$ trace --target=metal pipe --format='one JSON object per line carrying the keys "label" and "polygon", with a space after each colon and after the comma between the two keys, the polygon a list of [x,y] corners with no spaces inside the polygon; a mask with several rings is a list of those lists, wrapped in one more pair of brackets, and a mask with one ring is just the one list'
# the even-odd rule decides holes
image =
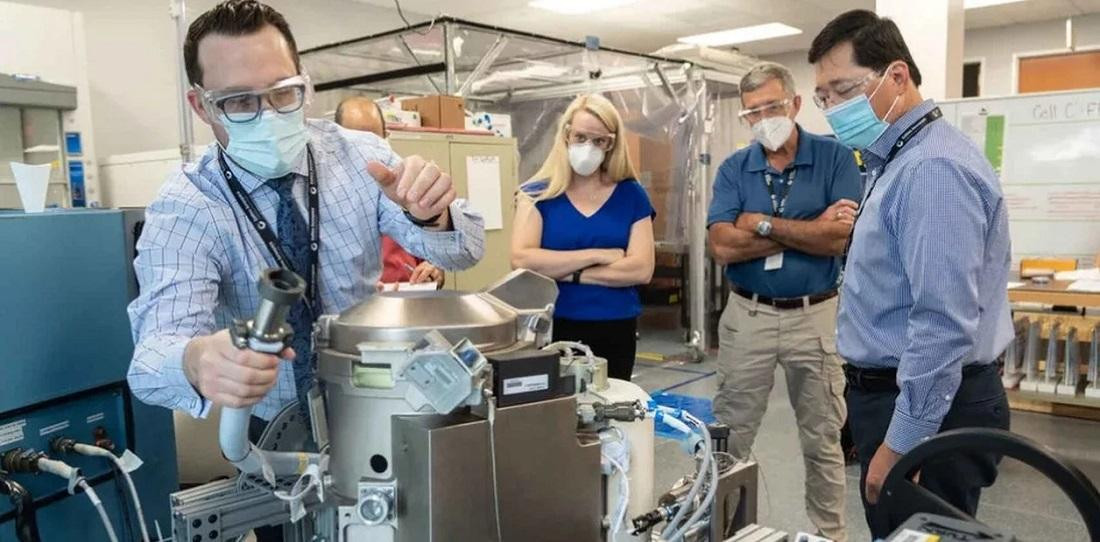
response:
{"label": "metal pipe", "polygon": [[507,37],[500,33],[487,53],[483,56],[474,69],[467,77],[457,92],[457,96],[465,96],[470,90],[475,82],[481,79],[484,74],[495,62],[509,41]]}
{"label": "metal pipe", "polygon": [[1026,380],[1033,381],[1037,378],[1037,370],[1040,344],[1040,322],[1030,322],[1028,329],[1025,354],[1025,370]]}
{"label": "metal pipe", "polygon": [[[707,350],[709,343],[706,314],[706,230],[705,219],[708,202],[707,187],[710,177],[710,169],[711,157],[709,153],[710,136],[709,131],[710,117],[713,113],[713,108],[707,96],[707,84],[705,79],[699,82],[702,86],[702,97],[696,111],[701,130],[698,147],[699,166],[697,176],[689,181],[688,195],[690,203],[689,224],[689,310],[690,339],[689,344],[701,360]],[[692,67],[687,75],[689,79],[695,78],[697,72]]]}
{"label": "metal pipe", "polygon": [[176,35],[179,51],[177,55],[177,68],[179,99],[179,150],[181,159],[183,163],[191,162],[193,158],[192,153],[194,138],[193,120],[187,96],[189,87],[185,64],[182,53],[182,47],[188,30],[187,26],[186,7],[185,0],[172,0],[170,7],[170,17],[176,22]]}
{"label": "metal pipe", "polygon": [[452,23],[448,22],[443,24],[444,53],[445,75],[445,82],[444,86],[446,95],[453,95],[456,89],[456,61],[453,41],[454,37],[454,29]]}

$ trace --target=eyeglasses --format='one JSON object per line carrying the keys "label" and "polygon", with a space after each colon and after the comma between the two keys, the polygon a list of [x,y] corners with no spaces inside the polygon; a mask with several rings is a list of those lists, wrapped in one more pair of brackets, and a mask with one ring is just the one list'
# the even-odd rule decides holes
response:
{"label": "eyeglasses", "polygon": [[614,143],[616,135],[612,134],[597,135],[580,132],[569,129],[566,140],[570,144],[581,144],[592,143],[595,147],[605,151],[610,150]]}
{"label": "eyeglasses", "polygon": [[858,94],[864,92],[868,83],[876,77],[882,76],[877,72],[873,71],[857,79],[852,79],[835,84],[832,89],[823,89],[816,91],[813,98],[815,105],[823,110],[828,109],[830,106],[842,103],[854,97]]}
{"label": "eyeglasses", "polygon": [[751,109],[741,110],[738,114],[739,118],[743,121],[754,123],[761,119],[785,115],[788,107],[793,101],[788,98]]}
{"label": "eyeglasses", "polygon": [[242,91],[238,90],[218,91],[208,91],[197,85],[195,86],[201,93],[202,100],[207,107],[216,111],[226,120],[233,123],[248,123],[261,116],[265,101],[271,109],[279,113],[292,113],[302,108],[306,102],[309,86],[308,76],[298,75],[281,81],[266,89]]}

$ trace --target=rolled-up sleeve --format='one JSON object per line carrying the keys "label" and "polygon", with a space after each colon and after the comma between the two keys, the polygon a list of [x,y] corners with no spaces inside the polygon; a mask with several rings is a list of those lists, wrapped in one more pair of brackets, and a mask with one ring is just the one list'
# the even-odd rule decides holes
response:
{"label": "rolled-up sleeve", "polygon": [[910,175],[898,176],[902,187],[891,219],[905,273],[910,282],[912,305],[908,318],[907,346],[900,360],[897,379],[900,390],[885,441],[888,447],[899,453],[906,453],[918,444],[937,433],[960,385],[962,366],[970,360],[979,323],[979,279],[989,223],[981,191],[966,172],[951,160],[937,159],[915,164]]}
{"label": "rolled-up sleeve", "polygon": [[136,350],[127,375],[131,390],[138,399],[146,403],[184,411],[195,417],[207,417],[212,403],[200,396],[184,374],[183,354],[187,344],[194,337],[212,333],[215,329],[214,309],[218,298],[220,279],[219,264],[216,258],[220,241],[208,209],[181,197],[162,196],[147,209],[145,225],[137,246],[138,255],[134,265],[141,292],[128,308]]}
{"label": "rolled-up sleeve", "polygon": [[[456,271],[470,268],[477,264],[484,255],[485,232],[483,217],[471,207],[465,199],[457,199],[448,207],[453,229],[448,231],[428,231],[413,224],[405,217],[402,209],[382,193],[381,189],[376,189],[379,197],[379,225],[382,232],[396,240],[400,246],[413,255],[448,271]],[[381,151],[387,155],[383,161],[392,169],[402,159],[386,147]]]}

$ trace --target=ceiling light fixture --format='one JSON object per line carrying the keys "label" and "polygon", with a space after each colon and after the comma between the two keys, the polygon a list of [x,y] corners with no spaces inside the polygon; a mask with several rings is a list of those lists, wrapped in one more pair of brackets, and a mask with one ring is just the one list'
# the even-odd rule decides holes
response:
{"label": "ceiling light fixture", "polygon": [[973,9],[989,7],[993,6],[1023,2],[1024,0],[964,0],[964,9]]}
{"label": "ceiling light fixture", "polygon": [[637,0],[535,0],[528,3],[532,7],[547,10],[562,14],[571,15],[583,14],[625,6],[634,2]]}
{"label": "ceiling light fixture", "polygon": [[782,23],[774,22],[764,24],[689,36],[679,38],[678,42],[714,47],[738,44],[801,34],[802,30]]}

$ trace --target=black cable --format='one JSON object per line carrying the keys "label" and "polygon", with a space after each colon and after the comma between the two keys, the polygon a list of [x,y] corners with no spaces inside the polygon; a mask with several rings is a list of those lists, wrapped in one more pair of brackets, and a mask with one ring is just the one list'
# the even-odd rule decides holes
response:
{"label": "black cable", "polygon": [[8,496],[14,508],[16,536],[19,542],[40,542],[33,500],[30,494],[21,484],[0,476],[0,495]]}
{"label": "black cable", "polygon": [[[413,25],[409,22],[404,13],[399,0],[394,0],[394,3],[399,16],[402,21],[405,25],[406,29],[411,30]],[[426,36],[431,33],[434,28],[437,17],[433,17],[429,26],[425,31],[413,31],[413,32],[422,36]],[[419,62],[417,59],[417,63],[419,66]]]}
{"label": "black cable", "polygon": [[112,464],[111,468],[116,489],[116,496],[119,503],[121,524],[125,527],[125,532],[126,540],[135,540],[134,533],[134,522],[130,515],[130,507],[126,505],[128,499],[125,493],[124,484],[120,470],[117,466]]}

